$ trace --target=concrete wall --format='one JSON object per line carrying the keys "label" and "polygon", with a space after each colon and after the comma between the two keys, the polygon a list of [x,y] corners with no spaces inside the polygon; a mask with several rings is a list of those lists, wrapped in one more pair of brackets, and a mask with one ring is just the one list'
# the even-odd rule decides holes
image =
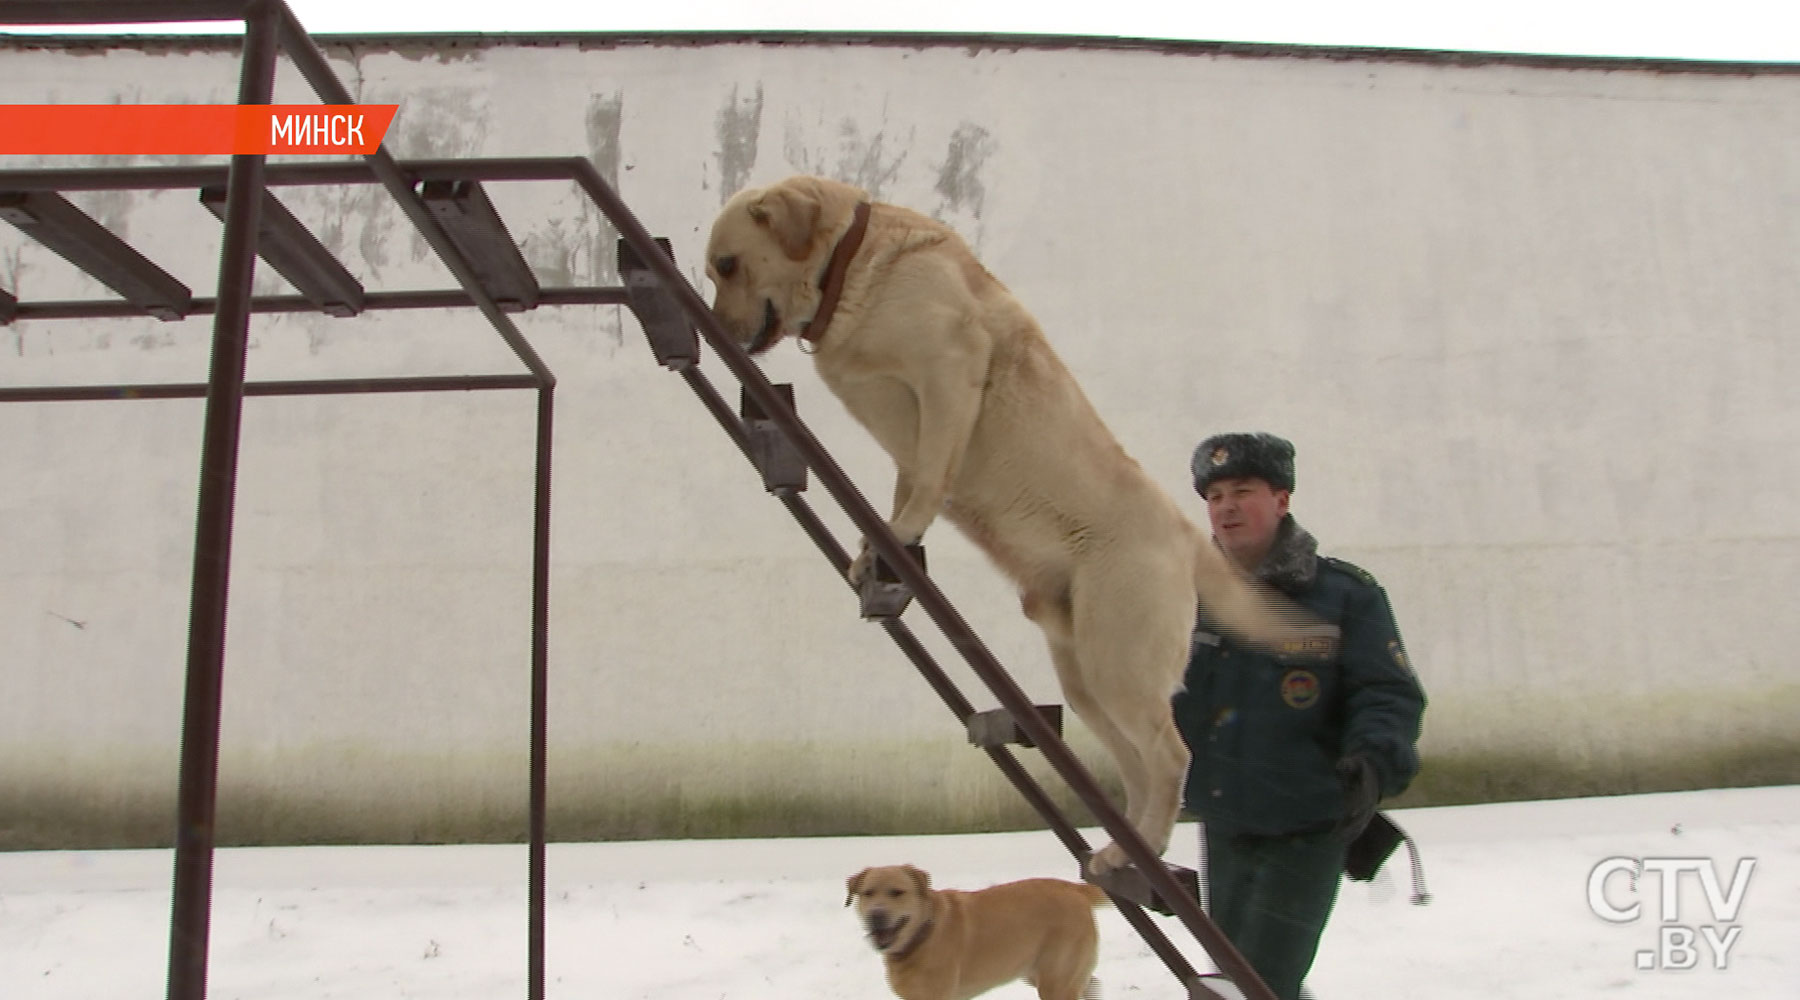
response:
{"label": "concrete wall", "polygon": [[[730,192],[797,171],[826,172],[953,222],[1031,308],[1127,448],[1200,518],[1184,472],[1195,440],[1222,429],[1270,428],[1299,445],[1298,516],[1335,552],[1383,578],[1430,696],[1417,801],[1800,780],[1800,618],[1787,605],[1800,571],[1800,360],[1800,75],[1791,67],[1687,68],[1242,49],[1025,46],[997,43],[586,40],[333,42],[328,50],[359,100],[402,105],[388,143],[399,156],[588,155],[693,274],[707,226]],[[552,833],[569,837],[945,829],[1027,822],[1012,793],[815,554],[677,380],[655,367],[633,321],[612,307],[536,311],[520,324],[558,375],[552,638]],[[247,403],[225,686],[221,827],[226,840],[512,838],[523,831],[533,398],[526,393],[251,401]],[[172,814],[201,403],[124,402],[0,406],[0,843],[166,841]],[[251,330],[253,379],[518,370],[477,314],[259,318]],[[12,102],[233,101],[237,57],[215,43],[12,41],[0,44],[0,86]],[[28,322],[0,329],[0,384],[204,379],[211,321]],[[449,279],[383,193],[356,187],[287,191],[282,198],[373,288],[448,287]],[[612,282],[612,231],[564,184],[492,190],[545,284]],[[946,528],[930,536],[933,573],[1035,698],[1058,700],[1037,638],[1000,578]],[[188,192],[76,196],[76,200],[205,295],[216,281],[217,225]],[[889,492],[886,462],[789,348],[767,367],[871,497]],[[103,292],[7,227],[0,231],[0,285],[35,300]],[[312,99],[284,70],[276,100]]]}

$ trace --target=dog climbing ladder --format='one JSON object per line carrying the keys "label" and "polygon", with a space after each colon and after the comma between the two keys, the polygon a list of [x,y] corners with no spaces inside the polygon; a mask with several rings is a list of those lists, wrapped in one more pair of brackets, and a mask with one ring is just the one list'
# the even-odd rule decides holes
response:
{"label": "dog climbing ladder", "polygon": [[[771,384],[746,352],[725,332],[697,292],[676,267],[667,240],[654,239],[608,188],[601,203],[619,230],[618,268],[657,362],[680,376],[763,476],[765,487],[787,510],[847,584],[851,558],[803,498],[809,468],[872,547],[877,559],[857,590],[863,616],[877,622],[963,724],[971,742],[983,749],[1085,869],[1091,850],[1077,828],[1007,749],[1012,744],[1035,747],[1128,855],[1133,865],[1096,880],[1112,897],[1120,912],[1194,997],[1218,997],[1143,909],[1147,907],[1178,918],[1246,998],[1274,1000],[1272,992],[1200,908],[1196,872],[1161,862],[1060,738],[1060,708],[1034,706],[924,570],[923,547],[903,545],[794,411],[791,386]],[[978,713],[899,617],[914,598],[1003,707]],[[700,370],[697,331],[741,384],[740,406],[736,413]]]}

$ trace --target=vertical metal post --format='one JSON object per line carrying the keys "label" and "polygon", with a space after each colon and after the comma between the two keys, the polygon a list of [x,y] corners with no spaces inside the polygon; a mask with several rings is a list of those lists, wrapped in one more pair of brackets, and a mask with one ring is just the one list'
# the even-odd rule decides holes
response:
{"label": "vertical metal post", "polygon": [[[223,658],[231,543],[249,313],[259,207],[264,194],[264,156],[235,154],[231,160],[199,478],[179,784],[167,994],[170,1000],[201,1000],[205,997],[210,920]],[[271,101],[276,57],[276,26],[270,6],[259,0],[246,4],[239,104],[267,104]]]}
{"label": "vertical metal post", "polygon": [[537,424],[532,611],[529,838],[528,877],[528,1000],[543,1000],[545,987],[545,870],[546,866],[547,676],[552,429],[554,381],[547,381],[539,387]]}

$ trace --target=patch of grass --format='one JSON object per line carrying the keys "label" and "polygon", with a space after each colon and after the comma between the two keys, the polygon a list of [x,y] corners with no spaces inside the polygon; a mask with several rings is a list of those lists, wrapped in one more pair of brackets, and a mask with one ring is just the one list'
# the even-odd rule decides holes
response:
{"label": "patch of grass", "polygon": [[1388,803],[1396,807],[1434,806],[1649,793],[1700,789],[1800,784],[1800,736],[1785,739],[1774,737],[1752,743],[1701,749],[1689,748],[1608,760],[1582,760],[1554,754],[1481,751],[1436,754],[1423,761],[1420,773],[1405,794]]}
{"label": "patch of grass", "polygon": [[[862,758],[816,746],[782,744],[734,748],[603,748],[552,755],[549,833],[557,841],[975,833],[1045,828],[1044,822],[982,754],[940,742],[929,745],[867,748]],[[385,768],[393,787],[365,781],[338,794],[233,783],[220,789],[220,846],[399,843],[517,843],[526,833],[524,778],[497,788],[460,788],[453,781],[422,791],[413,762],[395,761]],[[1781,734],[1696,749],[1691,742],[1630,754],[1580,756],[1572,752],[1446,751],[1430,754],[1408,793],[1388,803],[1397,808],[1800,783],[1800,734]],[[175,789],[98,790],[63,783],[0,788],[0,850],[149,848],[171,846],[175,829]],[[1047,794],[1080,826],[1098,825],[1034,752],[1019,757]],[[1091,749],[1076,748],[1116,803],[1122,797],[1114,774]]]}
{"label": "patch of grass", "polygon": [[[804,836],[924,835],[996,832],[1045,828],[1046,822],[996,773],[998,787],[955,799],[940,799],[916,793],[896,796],[846,792],[830,789],[748,791],[702,796],[672,794],[621,799],[553,800],[549,822],[551,839],[562,841],[741,838]],[[1077,825],[1096,824],[1085,808],[1067,788],[1039,785]],[[1112,788],[1116,800],[1123,797],[1120,789]]]}
{"label": "patch of grass", "polygon": [[134,802],[126,804],[96,805],[93,800],[32,790],[0,789],[0,850],[93,850],[127,848],[158,848],[172,846],[175,829],[175,796],[172,787],[166,803]]}

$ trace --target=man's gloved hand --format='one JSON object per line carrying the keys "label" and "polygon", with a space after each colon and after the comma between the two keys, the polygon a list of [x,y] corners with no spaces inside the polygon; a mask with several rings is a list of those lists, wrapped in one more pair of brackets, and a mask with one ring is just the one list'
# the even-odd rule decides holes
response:
{"label": "man's gloved hand", "polygon": [[1371,762],[1361,754],[1351,754],[1338,762],[1336,771],[1344,791],[1345,810],[1334,831],[1339,838],[1346,842],[1354,841],[1363,831],[1375,813],[1380,796],[1379,779]]}

